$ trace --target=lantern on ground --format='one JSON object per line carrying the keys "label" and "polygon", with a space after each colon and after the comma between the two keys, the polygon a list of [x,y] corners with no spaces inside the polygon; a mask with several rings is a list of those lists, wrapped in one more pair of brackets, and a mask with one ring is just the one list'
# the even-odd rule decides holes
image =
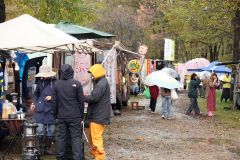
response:
{"label": "lantern on ground", "polygon": [[40,160],[39,143],[36,132],[37,124],[34,122],[30,121],[26,121],[24,124],[23,129],[22,148],[22,160]]}

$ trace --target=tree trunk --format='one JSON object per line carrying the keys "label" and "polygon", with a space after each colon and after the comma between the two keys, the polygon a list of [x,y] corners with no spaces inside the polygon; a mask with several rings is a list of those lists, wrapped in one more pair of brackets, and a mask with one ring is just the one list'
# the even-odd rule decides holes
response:
{"label": "tree trunk", "polygon": [[238,9],[235,14],[235,16],[232,20],[232,25],[234,29],[233,38],[233,60],[240,60],[240,10]]}
{"label": "tree trunk", "polygon": [[211,63],[214,59],[214,49],[213,45],[209,45],[208,47],[209,49],[210,57],[210,61]]}
{"label": "tree trunk", "polygon": [[0,23],[5,22],[6,19],[5,6],[4,0],[0,0]]}

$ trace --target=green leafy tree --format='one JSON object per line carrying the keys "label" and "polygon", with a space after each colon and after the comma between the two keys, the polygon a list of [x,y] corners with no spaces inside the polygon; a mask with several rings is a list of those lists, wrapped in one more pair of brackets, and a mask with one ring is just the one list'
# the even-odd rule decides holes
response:
{"label": "green leafy tree", "polygon": [[27,13],[47,23],[57,23],[61,20],[65,20],[74,23],[85,25],[94,20],[95,17],[92,13],[92,8],[88,7],[82,0],[9,0],[7,4],[11,7],[8,8],[14,10],[14,12],[10,11],[8,15],[9,18],[12,18],[22,14]]}

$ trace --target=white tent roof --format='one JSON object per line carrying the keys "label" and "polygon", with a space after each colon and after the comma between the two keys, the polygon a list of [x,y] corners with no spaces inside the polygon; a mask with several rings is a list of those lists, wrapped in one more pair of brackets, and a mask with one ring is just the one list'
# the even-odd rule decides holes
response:
{"label": "white tent roof", "polygon": [[27,14],[18,17],[0,24],[0,50],[21,50],[26,52],[47,51],[64,50],[73,50],[73,44],[75,44],[75,47],[83,44],[81,41],[67,34],[62,31],[39,20]]}

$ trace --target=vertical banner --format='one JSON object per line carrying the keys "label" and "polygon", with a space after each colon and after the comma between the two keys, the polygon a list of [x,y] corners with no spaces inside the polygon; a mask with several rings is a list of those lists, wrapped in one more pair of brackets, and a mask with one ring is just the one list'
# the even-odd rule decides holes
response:
{"label": "vertical banner", "polygon": [[147,59],[147,66],[146,71],[146,75],[149,75],[151,72],[151,59]]}
{"label": "vertical banner", "polygon": [[156,60],[154,60],[154,64],[153,65],[154,71],[156,71]]}
{"label": "vertical banner", "polygon": [[175,42],[173,40],[169,39],[165,39],[164,48],[164,60],[173,61],[174,61],[175,51]]}
{"label": "vertical banner", "polygon": [[139,46],[138,54],[139,53],[141,55],[140,60],[141,67],[143,67],[144,62],[145,58],[146,53],[147,55],[148,47],[146,45],[143,45]]}
{"label": "vertical banner", "polygon": [[141,78],[143,82],[145,81],[146,77],[146,70],[147,66],[146,68],[147,64],[147,60],[145,58],[143,65],[142,64],[141,77],[143,78]]}
{"label": "vertical banner", "polygon": [[84,95],[90,95],[91,91],[91,76],[88,72],[88,70],[91,65],[91,57],[88,53],[87,55],[76,52],[75,55],[75,61],[74,78],[79,81],[81,82],[83,89]]}
{"label": "vertical banner", "polygon": [[108,55],[109,51],[112,51],[111,52],[108,57],[104,64],[103,65],[106,71],[106,77],[108,80],[110,87],[111,96],[110,99],[111,97],[111,102],[112,104],[116,103],[116,78],[115,80],[116,76],[116,68],[117,64],[116,60],[117,56],[115,47],[114,49],[111,50],[108,50],[104,51],[104,57],[106,57]]}

